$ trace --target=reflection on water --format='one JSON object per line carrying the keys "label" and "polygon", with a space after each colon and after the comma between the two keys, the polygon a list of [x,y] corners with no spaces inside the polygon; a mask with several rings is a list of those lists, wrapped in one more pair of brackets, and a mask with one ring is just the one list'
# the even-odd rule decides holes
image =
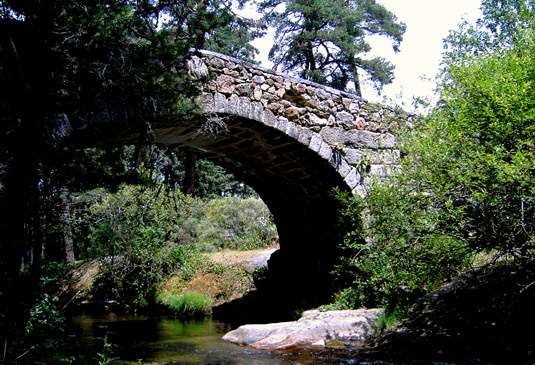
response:
{"label": "reflection on water", "polygon": [[162,363],[176,362],[178,364],[235,364],[252,365],[287,364],[283,356],[246,347],[237,346],[220,340],[223,335],[232,329],[230,325],[208,318],[201,320],[186,320],[171,318],[158,318],[139,315],[130,315],[118,316],[112,314],[100,316],[79,315],[72,317],[73,322],[82,329],[79,341],[81,345],[95,352],[102,351],[102,339],[107,331],[109,342],[115,346],[114,355],[126,361],[134,361],[138,360]]}
{"label": "reflection on water", "polygon": [[[72,317],[72,321],[82,330],[79,336],[80,345],[96,353],[102,352],[103,337],[108,333],[108,341],[114,345],[114,357],[118,357],[122,360],[134,362],[140,360],[145,363],[188,365],[207,364],[216,365],[280,365],[284,364],[305,365],[359,364],[364,365],[438,364],[445,364],[441,362],[419,360],[403,361],[385,360],[383,356],[379,360],[357,348],[353,349],[337,350],[333,349],[299,350],[274,353],[236,345],[221,341],[221,337],[233,328],[228,324],[208,318],[201,320],[186,320],[174,318],[143,316],[145,315],[125,315],[119,316],[113,314],[98,316],[80,315]],[[464,364],[484,364],[476,360],[459,363]]]}

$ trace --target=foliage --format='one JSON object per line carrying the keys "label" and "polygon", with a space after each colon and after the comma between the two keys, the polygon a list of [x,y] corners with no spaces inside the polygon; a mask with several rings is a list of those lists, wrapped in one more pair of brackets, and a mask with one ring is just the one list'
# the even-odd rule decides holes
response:
{"label": "foliage", "polygon": [[[232,1],[123,1],[63,0],[51,2],[3,0],[2,5],[2,30],[0,40],[5,51],[2,55],[2,108],[8,121],[3,126],[10,137],[3,142],[16,157],[17,164],[24,167],[17,170],[17,176],[24,184],[15,184],[17,189],[24,190],[24,199],[17,202],[21,214],[12,220],[19,225],[26,223],[25,236],[15,235],[27,253],[27,260],[38,266],[41,255],[42,238],[46,243],[45,260],[55,261],[61,259],[62,242],[69,236],[65,201],[66,193],[103,186],[115,187],[122,182],[145,182],[154,175],[146,170],[154,166],[157,155],[150,146],[155,142],[150,123],[155,118],[188,120],[201,112],[194,100],[197,91],[189,79],[176,71],[185,57],[202,35],[216,50],[252,61],[256,50],[247,43],[262,33],[260,24],[237,16],[233,11]],[[124,118],[130,123],[141,126],[140,146],[79,150],[58,143],[74,129],[85,128],[96,120]],[[40,232],[40,219],[45,220],[45,230]]]}
{"label": "foliage", "polygon": [[244,198],[257,195],[254,191],[244,183],[236,179],[233,175],[229,173],[223,168],[205,159],[199,159],[197,164],[196,177],[196,196],[203,198],[207,198],[212,199],[218,197],[235,197],[240,196]]}
{"label": "foliage", "polygon": [[159,294],[157,298],[158,302],[167,306],[170,308],[176,313],[183,316],[187,316],[206,315],[211,313],[211,301],[200,293],[192,292],[186,292],[182,294],[173,294],[169,293]]}
{"label": "foliage", "polygon": [[227,197],[229,198],[211,200],[207,205],[206,210],[206,228],[200,235],[200,241],[205,244],[209,243],[213,248],[220,249],[225,248],[245,250],[266,247],[271,243],[271,239],[276,233],[270,212],[263,202],[257,198],[250,198],[244,199],[236,197]]}
{"label": "foliage", "polygon": [[533,44],[528,44],[520,50],[507,50],[473,60],[465,67],[452,66],[448,72],[448,80],[442,87],[443,105],[432,114],[427,125],[423,126],[416,141],[411,140],[408,152],[415,157],[408,157],[413,167],[410,171],[411,180],[419,182],[413,193],[423,200],[421,204],[435,207],[440,212],[436,220],[436,229],[442,234],[465,243],[474,251],[497,250],[498,256],[525,257],[531,249],[534,226],[533,205],[533,137],[533,54]]}
{"label": "foliage", "polygon": [[242,9],[247,0],[232,1],[228,0],[183,0],[166,3],[160,2],[169,17],[161,26],[172,31],[175,41],[187,41],[190,46],[199,49],[207,49],[242,59],[249,62],[254,61],[254,57],[259,51],[249,43],[263,34],[263,25],[259,22],[239,16],[235,13],[234,6]]}
{"label": "foliage", "polygon": [[[25,61],[36,62],[35,57],[51,60],[35,70],[30,70],[31,64],[22,64],[23,71],[31,88],[36,88],[43,91],[43,97],[47,98],[53,107],[44,108],[41,112],[48,113],[66,112],[66,108],[95,106],[105,100],[120,105],[135,115],[147,117],[172,113],[185,117],[193,105],[186,98],[187,83],[173,69],[191,46],[186,42],[173,42],[167,29],[158,29],[159,15],[158,7],[151,7],[148,3],[140,1],[127,2],[119,1],[63,1],[53,3],[43,2],[23,2],[5,1],[8,10],[2,16],[18,16],[36,38],[31,40],[35,49],[21,48]],[[52,72],[53,79],[46,82],[38,72]]]}
{"label": "foliage", "polygon": [[443,65],[446,70],[451,65],[460,65],[471,57],[484,57],[491,54],[495,50],[502,50],[518,47],[518,43],[522,41],[525,36],[525,32],[534,24],[532,15],[534,8],[533,2],[522,0],[483,0],[481,9],[484,16],[473,25],[466,21],[461,23],[458,30],[451,30],[444,42]]}
{"label": "foliage", "polygon": [[[24,272],[14,288],[12,288],[3,281],[2,303],[2,324],[10,329],[2,335],[5,342],[4,364],[25,364],[38,362],[46,359],[50,365],[71,364],[92,365],[96,363],[92,357],[84,354],[79,347],[75,336],[69,335],[69,330],[66,319],[54,299],[59,284],[69,268],[67,265],[51,263],[41,266],[37,283],[32,277],[35,273],[28,270]],[[11,303],[3,303],[7,298]],[[14,295],[9,292],[14,290]]]}
{"label": "foliage", "polygon": [[[195,173],[195,197],[210,199],[227,196],[237,196],[246,197],[255,195],[254,191],[242,182],[238,180],[224,168],[206,159],[199,158],[196,162]],[[158,180],[163,181],[166,186],[171,189],[180,189],[184,192],[185,180],[185,176],[186,155],[184,151],[171,148],[160,148],[156,147],[152,148],[150,160],[155,162],[149,167],[153,168]]]}
{"label": "foliage", "polygon": [[[532,259],[535,228],[533,152],[535,101],[533,82],[535,72],[533,32],[526,26],[525,30],[517,29],[506,48],[499,42],[489,53],[462,54],[459,59],[447,55],[438,90],[441,96],[441,103],[410,132],[398,135],[404,154],[400,168],[387,177],[373,180],[365,186],[366,196],[362,198],[338,194],[339,200],[346,205],[341,218],[354,219],[346,227],[344,264],[339,268],[354,275],[353,287],[359,295],[358,302],[366,306],[378,305],[404,308],[420,294],[430,290],[483,257],[492,263],[507,260],[520,266]],[[507,14],[523,14],[509,7]],[[491,18],[480,24],[494,24]],[[480,39],[475,35],[470,41],[477,43]],[[363,218],[365,225],[356,220]]]}
{"label": "foliage", "polygon": [[533,3],[514,1],[503,3],[501,8],[492,10],[490,1],[484,9],[485,18],[481,22],[496,39],[507,39],[506,45],[502,41],[493,43],[486,54],[475,53],[465,56],[462,64],[445,59],[446,65],[439,88],[443,101],[429,117],[427,122],[407,145],[410,156],[408,163],[412,163],[411,179],[419,181],[418,193],[428,206],[432,205],[441,211],[437,221],[437,230],[442,234],[463,242],[474,252],[496,252],[495,258],[511,257],[524,261],[532,255],[534,225],[535,221],[533,203],[533,135],[534,95],[533,78],[535,67],[533,60],[534,48],[532,24],[533,14]]}
{"label": "foliage", "polygon": [[[144,131],[139,142],[149,144],[152,140],[149,121],[153,118],[174,117],[186,119],[195,115],[199,110],[193,102],[195,91],[190,82],[175,71],[189,48],[188,42],[173,42],[168,30],[158,28],[159,11],[143,1],[103,1],[97,0],[21,1],[3,0],[2,4],[0,42],[3,50],[2,57],[1,97],[4,114],[3,131],[1,143],[16,167],[6,173],[6,184],[15,198],[5,200],[13,212],[10,224],[6,224],[9,239],[0,258],[13,272],[18,258],[8,258],[18,250],[9,247],[19,247],[28,262],[38,267],[42,256],[49,260],[58,260],[58,255],[47,255],[58,243],[61,232],[67,242],[68,229],[57,229],[54,235],[48,234],[66,221],[65,204],[61,203],[67,191],[91,188],[105,184],[117,185],[119,180],[133,177],[125,169],[121,148],[93,150],[94,154],[75,150],[58,142],[75,128],[84,128],[96,119],[127,119],[134,124],[142,124]],[[45,220],[45,228],[53,227],[49,232],[41,231],[41,220]],[[42,255],[43,239],[48,246]]]}
{"label": "foliage", "polygon": [[[346,207],[341,213],[342,218],[341,231],[345,232],[342,261],[336,270],[339,276],[350,275],[353,279],[352,288],[341,293],[336,303],[344,307],[400,307],[405,308],[413,302],[419,294],[435,287],[444,280],[456,274],[466,263],[466,256],[462,255],[463,246],[454,241],[433,233],[430,211],[422,211],[410,204],[418,201],[408,202],[399,196],[399,187],[378,183],[369,189],[365,200],[357,196],[350,196],[346,193],[338,193],[337,197]],[[365,219],[366,227],[362,226]]]}
{"label": "foliage", "polygon": [[105,296],[109,299],[114,298],[127,302],[135,307],[143,307],[151,303],[156,291],[156,285],[166,276],[176,271],[179,267],[192,259],[192,254],[188,248],[172,241],[176,234],[180,215],[178,205],[184,205],[180,195],[162,196],[158,196],[158,190],[140,186],[123,186],[116,194],[96,193],[98,201],[90,206],[87,218],[85,232],[90,231],[89,239],[81,249],[86,251],[86,258],[100,258],[105,273],[96,286],[95,296]]}
{"label": "foliage", "polygon": [[163,279],[179,272],[182,280],[191,280],[206,267],[206,260],[201,256],[200,251],[213,251],[224,248],[249,249],[268,246],[271,242],[271,237],[276,233],[270,212],[262,201],[256,198],[243,199],[236,197],[220,198],[206,201],[198,198],[186,197],[178,191],[166,190],[163,186],[123,185],[113,194],[100,189],[87,192],[78,196],[77,223],[74,230],[74,238],[78,257],[85,259],[99,258],[104,271],[95,288],[94,296],[121,300],[138,309],[151,304]]}
{"label": "foliage", "polygon": [[[3,266],[0,294],[0,333],[4,339],[22,336],[32,350],[24,358],[25,362],[40,347],[49,362],[82,362],[62,356],[62,340],[52,337],[52,330],[62,330],[62,321],[51,295],[40,280],[41,261],[61,261],[67,249],[67,241],[74,240],[81,258],[87,260],[104,254],[103,266],[109,270],[101,279],[109,281],[112,294],[137,307],[146,306],[162,276],[181,268],[193,274],[200,255],[179,241],[180,220],[173,216],[181,198],[171,194],[164,205],[161,196],[170,192],[157,183],[162,175],[152,173],[151,166],[156,160],[150,145],[154,142],[150,122],[155,119],[178,118],[185,121],[200,112],[194,101],[196,91],[189,79],[176,71],[191,47],[195,45],[200,30],[210,32],[232,25],[241,37],[228,49],[234,56],[254,58],[254,49],[246,44],[252,37],[242,26],[257,26],[229,13],[231,2],[178,0],[174,1],[69,0],[47,1],[1,0],[0,43],[2,69],[0,73],[2,109],[2,155],[11,162],[2,177],[2,196],[10,195],[1,202],[10,216],[2,225],[3,238],[0,259]],[[78,150],[58,142],[74,128],[85,128],[95,120],[116,118],[144,126],[139,145]],[[125,192],[119,184],[125,182],[141,184]],[[117,198],[102,190],[88,190],[102,187],[119,192]],[[32,265],[30,273],[18,274],[19,267],[27,268]],[[136,199],[134,189],[138,192],[152,192]],[[174,17],[176,11],[182,10],[185,17]],[[160,206],[151,207],[160,196]],[[172,17],[162,25],[165,14]],[[227,28],[226,40],[232,40]],[[220,39],[218,46],[223,50],[224,44]],[[210,12],[209,6],[217,8],[216,12]]]}
{"label": "foliage", "polygon": [[109,342],[108,337],[108,330],[105,326],[106,332],[102,339],[103,343],[102,352],[98,352],[97,354],[98,358],[97,358],[99,365],[105,365],[109,363],[114,360],[119,359],[112,357],[113,347],[113,345]]}
{"label": "foliage", "polygon": [[353,287],[349,287],[336,294],[332,303],[326,304],[319,307],[318,309],[327,311],[336,310],[348,310],[357,309],[360,307],[359,294]]}
{"label": "foliage", "polygon": [[304,78],[340,89],[348,89],[348,82],[354,82],[356,94],[361,95],[358,71],[364,72],[370,79],[378,91],[383,85],[392,82],[394,65],[380,57],[369,59],[362,57],[372,50],[365,37],[372,35],[382,35],[392,40],[394,50],[397,51],[406,27],[403,23],[398,23],[396,17],[382,5],[373,0],[267,0],[259,2],[259,9],[268,23],[276,28],[274,44],[269,53],[270,60],[277,66],[282,65],[283,70],[297,71]]}

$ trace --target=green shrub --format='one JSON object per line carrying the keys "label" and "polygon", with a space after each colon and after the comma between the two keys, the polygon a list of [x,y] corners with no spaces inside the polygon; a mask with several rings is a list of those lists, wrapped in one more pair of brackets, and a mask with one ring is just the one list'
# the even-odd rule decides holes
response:
{"label": "green shrub", "polygon": [[74,230],[80,253],[79,257],[87,259],[99,258],[102,263],[103,272],[95,286],[94,296],[99,299],[115,299],[126,303],[135,308],[146,307],[152,303],[158,291],[159,284],[167,278],[178,273],[182,281],[191,280],[203,270],[209,270],[208,263],[199,252],[211,252],[227,248],[238,249],[252,249],[266,246],[276,231],[269,211],[261,199],[232,197],[207,200],[183,196],[180,192],[145,186],[123,185],[113,194],[100,189],[82,194],[77,201],[83,202],[78,227]]}
{"label": "green shrub", "polygon": [[199,241],[203,243],[201,247],[207,247],[211,246],[217,249],[228,248],[232,249],[247,250],[266,247],[271,243],[271,237],[276,234],[276,229],[273,222],[272,216],[267,207],[260,199],[252,197],[245,199],[234,197],[227,197],[209,201],[206,206],[206,220],[203,222],[206,224],[200,232]]}
{"label": "green shrub", "polygon": [[342,306],[344,302],[351,303],[354,299],[356,307],[375,307],[392,308],[398,306],[405,308],[411,305],[422,294],[437,287],[442,282],[454,276],[470,263],[470,258],[463,243],[453,239],[433,233],[434,213],[432,209],[418,210],[416,206],[408,203],[409,197],[400,198],[395,192],[397,187],[377,181],[371,183],[365,199],[345,193],[338,192],[336,196],[345,207],[340,213],[340,231],[343,235],[342,256],[335,272],[339,277],[352,277],[351,289],[343,293],[351,294],[351,298],[339,297]]}

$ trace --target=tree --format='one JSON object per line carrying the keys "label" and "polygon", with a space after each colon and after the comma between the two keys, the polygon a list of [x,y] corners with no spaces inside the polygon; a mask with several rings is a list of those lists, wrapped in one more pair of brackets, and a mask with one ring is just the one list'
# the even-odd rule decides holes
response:
{"label": "tree", "polygon": [[[441,102],[411,130],[398,134],[404,157],[398,171],[369,185],[364,201],[350,202],[366,210],[366,231],[361,235],[347,235],[344,246],[351,255],[346,255],[349,271],[353,270],[354,280],[360,296],[372,302],[389,301],[399,288],[431,290],[442,281],[475,264],[511,263],[521,267],[535,256],[535,170],[535,124],[535,88],[532,81],[535,71],[535,41],[531,3],[525,2],[521,8],[518,2],[504,7],[503,14],[516,14],[511,20],[522,24],[511,38],[499,29],[510,30],[509,26],[482,28],[476,33],[464,33],[464,39],[448,49],[438,86]],[[484,3],[486,17],[477,24],[495,24],[503,17],[494,18],[498,12],[488,8],[493,2]],[[508,42],[480,42],[482,32]],[[473,51],[466,55],[464,45]],[[462,54],[451,54],[453,48]]]}
{"label": "tree", "polygon": [[406,28],[405,24],[397,22],[396,16],[374,0],[266,0],[259,3],[259,9],[268,23],[276,28],[276,34],[274,44],[269,53],[269,57],[276,67],[281,66],[283,70],[298,71],[301,77],[340,89],[348,89],[348,83],[353,81],[356,94],[361,95],[361,82],[358,72],[362,72],[369,77],[376,89],[380,91],[383,85],[392,82],[394,66],[382,57],[367,59],[363,57],[372,49],[365,37],[372,35],[383,35],[392,40],[394,50],[398,51]]}
{"label": "tree", "polygon": [[[248,42],[264,34],[262,23],[238,16],[233,10],[234,1],[224,0],[199,0],[197,1],[188,1],[184,4],[176,4],[169,8],[170,21],[165,25],[174,29],[176,40],[185,40],[194,41],[195,49],[206,49],[242,59],[249,62],[254,62],[254,57],[259,51]],[[183,184],[183,192],[187,195],[194,195],[197,183],[196,178],[197,154],[191,151],[186,151],[185,172]],[[242,8],[246,0],[239,0],[237,5]]]}
{"label": "tree", "polygon": [[[160,9],[142,1],[125,2],[121,1],[30,1],[24,2],[4,0],[2,4],[0,41],[2,46],[1,94],[3,115],[0,142],[2,149],[2,221],[2,236],[12,238],[1,243],[1,261],[9,266],[20,266],[16,263],[31,247],[35,249],[41,245],[40,222],[40,195],[50,172],[54,171],[57,183],[64,174],[61,166],[69,165],[64,159],[67,149],[72,154],[74,149],[59,144],[56,137],[64,132],[58,126],[58,117],[69,111],[80,110],[88,111],[87,115],[97,115],[111,107],[136,120],[145,122],[146,129],[145,138],[139,143],[151,144],[150,119],[157,117],[186,117],[194,112],[193,92],[184,79],[174,71],[189,49],[189,42],[172,42],[170,30],[158,28]],[[65,185],[52,185],[50,191],[58,195]],[[95,176],[85,176],[85,184],[95,180]],[[67,179],[60,183],[72,185]]]}
{"label": "tree", "polygon": [[483,0],[481,9],[484,16],[474,24],[465,21],[461,23],[458,30],[451,30],[444,42],[443,65],[446,69],[449,65],[460,65],[465,60],[471,57],[489,55],[495,51],[493,50],[517,47],[519,43],[525,35],[525,31],[531,27],[532,23],[530,15],[533,11],[534,4],[523,0]]}
{"label": "tree", "polygon": [[[487,1],[483,2],[483,16],[472,29],[466,26],[445,41],[448,47],[444,60],[444,68],[438,89],[442,97],[439,105],[429,117],[429,122],[415,140],[414,160],[421,165],[435,161],[430,166],[434,171],[434,178],[426,168],[420,170],[424,179],[421,192],[427,191],[428,202],[442,212],[436,228],[442,233],[466,243],[473,252],[493,252],[497,258],[510,257],[523,262],[533,255],[532,248],[535,226],[532,185],[535,175],[530,167],[534,161],[533,146],[534,131],[533,120],[535,91],[531,81],[535,70],[533,22],[534,4],[528,1]],[[456,34],[462,37],[451,37]]]}

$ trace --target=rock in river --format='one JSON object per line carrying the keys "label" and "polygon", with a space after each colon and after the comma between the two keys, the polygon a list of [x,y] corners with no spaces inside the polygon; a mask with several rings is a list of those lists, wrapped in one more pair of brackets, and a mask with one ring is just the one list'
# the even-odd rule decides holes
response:
{"label": "rock in river", "polygon": [[320,311],[314,310],[305,312],[299,321],[257,325],[245,325],[226,334],[222,339],[234,343],[248,345],[260,349],[276,350],[292,347],[323,346],[331,341],[339,343],[345,343],[365,340],[374,334],[374,329],[378,316],[384,311],[381,309],[359,310],[331,311]]}

